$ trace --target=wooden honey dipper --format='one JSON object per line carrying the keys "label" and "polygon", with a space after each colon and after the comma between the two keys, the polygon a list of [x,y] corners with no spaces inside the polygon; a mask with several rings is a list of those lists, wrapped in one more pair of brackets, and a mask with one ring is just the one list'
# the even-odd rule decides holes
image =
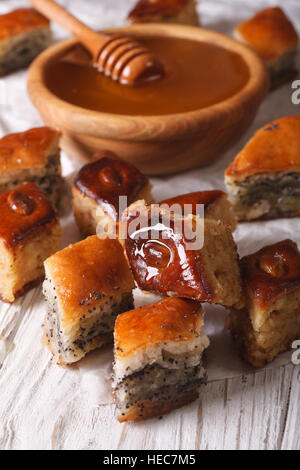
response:
{"label": "wooden honey dipper", "polygon": [[91,29],[81,22],[53,0],[29,0],[33,7],[48,18],[57,22],[62,26],[73,34],[92,54],[94,63],[98,70],[114,80],[119,82],[124,85],[139,86],[162,78],[164,74],[164,70],[162,65],[158,58],[150,51],[132,38],[121,35],[116,35],[110,36],[99,33]]}

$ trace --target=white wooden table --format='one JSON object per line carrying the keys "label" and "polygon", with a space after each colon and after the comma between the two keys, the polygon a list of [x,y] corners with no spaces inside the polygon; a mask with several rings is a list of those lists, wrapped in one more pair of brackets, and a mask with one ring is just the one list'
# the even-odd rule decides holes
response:
{"label": "white wooden table", "polygon": [[[209,384],[205,392],[199,402],[172,413],[172,427],[168,424],[169,416],[150,424],[128,424],[117,426],[112,425],[113,411],[111,407],[100,408],[88,416],[82,427],[82,418],[78,417],[78,423],[81,429],[73,428],[72,432],[78,433],[82,447],[87,449],[90,445],[106,449],[150,449],[182,450],[197,449],[202,450],[227,449],[300,449],[299,423],[300,419],[300,376],[299,367],[291,366],[286,366],[273,371],[259,372],[252,374],[241,379],[232,379]],[[89,443],[83,436],[89,434],[93,427],[94,443]],[[104,436],[104,442],[99,443],[98,436]],[[68,447],[67,436],[63,446]]]}
{"label": "white wooden table", "polygon": [[[113,405],[101,406],[83,391],[77,387],[79,368],[75,366],[71,372],[67,369],[59,369],[51,364],[48,352],[39,346],[40,330],[45,308],[40,289],[36,289],[10,307],[0,305],[0,337],[6,338],[0,344],[0,449],[84,449],[125,450],[136,449],[155,450],[234,449],[300,449],[300,367],[290,365],[249,373],[242,377],[209,383],[200,400],[161,419],[138,424],[118,424],[114,417]],[[2,136],[7,132],[18,131],[34,125],[40,125],[40,119],[25,96],[25,73],[21,72],[5,80],[6,96],[1,95],[0,110],[0,128]],[[198,4],[203,26],[229,34],[235,22],[267,5],[272,5],[273,1],[249,0],[203,0]],[[96,29],[121,23],[134,0],[60,0],[63,4]],[[290,87],[286,86],[283,90],[268,97],[248,135],[267,120],[286,114],[295,114],[300,112],[290,101]],[[186,175],[176,184],[178,193],[195,188],[201,183],[205,187],[206,178],[212,172],[221,175],[227,164],[241,147],[242,142],[211,169],[203,170]],[[300,28],[300,0],[277,0],[291,16]],[[1,0],[0,13],[27,3],[20,0]],[[165,197],[165,180],[156,178],[154,182],[157,196]],[[256,228],[249,223],[249,233],[252,237],[252,249],[265,240],[255,239]],[[278,228],[281,238],[290,233],[294,226],[287,224]],[[63,29],[55,28],[57,38],[64,36]],[[20,353],[20,347],[25,337],[31,337]],[[69,232],[68,242],[73,242]],[[239,238],[244,239],[241,232]]]}

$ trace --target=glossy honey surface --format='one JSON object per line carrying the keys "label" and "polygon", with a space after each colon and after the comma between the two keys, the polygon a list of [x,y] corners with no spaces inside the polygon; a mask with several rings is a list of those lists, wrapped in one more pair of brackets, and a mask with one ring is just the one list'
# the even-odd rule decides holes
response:
{"label": "glossy honey surface", "polygon": [[[148,178],[142,174],[134,167],[128,163],[116,160],[114,154],[107,152],[101,152],[97,160],[82,167],[75,180],[75,187],[84,194],[97,202],[101,206],[111,215],[119,215],[119,198],[126,195],[128,205],[132,203],[140,192],[148,183]],[[113,213],[110,205],[114,209]],[[112,157],[106,155],[111,155]]]}
{"label": "glossy honey surface", "polygon": [[125,241],[126,254],[136,281],[140,289],[156,293],[176,296],[201,301],[211,301],[213,297],[212,289],[203,271],[200,250],[191,249],[189,240],[185,233],[192,232],[195,228],[194,221],[186,222],[184,230],[180,230],[173,216],[166,224],[163,212],[154,206],[147,208],[142,202],[128,209],[128,213],[125,220],[127,237]]}
{"label": "glossy honey surface", "polygon": [[166,37],[148,37],[140,40],[144,45],[155,53],[163,63],[166,72],[163,79],[143,87],[127,87],[114,82],[92,67],[89,58],[83,54],[80,49],[70,51],[49,65],[47,69],[45,78],[47,87],[57,96],[63,100],[86,109],[108,113],[124,115],[164,115],[181,113],[201,109],[223,101],[231,97],[243,88],[249,78],[249,70],[242,58],[237,54],[213,44],[185,39]]}
{"label": "glossy honey surface", "polygon": [[279,242],[265,247],[253,254],[242,258],[241,263],[243,281],[246,289],[254,300],[256,304],[266,307],[271,304],[274,300],[283,296],[300,287],[300,255],[296,243],[288,239]]}
{"label": "glossy honey surface", "polygon": [[17,246],[23,244],[28,237],[35,236],[42,230],[46,230],[51,226],[57,223],[56,215],[44,193],[33,182],[27,182],[15,189],[3,193],[0,197],[0,241],[3,241],[5,245],[8,249],[13,249]]}

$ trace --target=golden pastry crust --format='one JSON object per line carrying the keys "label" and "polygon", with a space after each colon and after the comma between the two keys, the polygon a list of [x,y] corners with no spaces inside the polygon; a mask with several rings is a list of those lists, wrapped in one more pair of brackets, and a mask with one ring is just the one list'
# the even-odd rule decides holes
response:
{"label": "golden pastry crust", "polygon": [[21,8],[12,11],[6,14],[0,15],[0,40],[7,39],[12,37],[34,29],[43,28],[48,28],[50,24],[49,20],[39,13],[33,9],[27,8]]}
{"label": "golden pastry crust", "polygon": [[107,213],[111,212],[110,207],[114,210],[116,215],[119,216],[119,196],[126,196],[128,200],[128,205],[135,201],[137,196],[149,183],[149,179],[133,166],[125,162],[119,160],[110,152],[105,152],[105,156],[91,163],[84,166],[79,172],[74,183],[74,188],[93,200],[99,205],[103,207]]}
{"label": "golden pastry crust", "polygon": [[0,76],[4,76],[14,71],[27,67],[37,55],[49,46],[52,40],[52,36],[49,21],[37,12],[31,9],[20,9],[11,12],[5,15],[0,15]]}
{"label": "golden pastry crust", "polygon": [[192,401],[198,397],[200,386],[206,382],[206,376],[202,361],[203,350],[209,346],[209,340],[202,330],[203,322],[203,316],[200,303],[193,301],[176,298],[167,298],[154,304],[130,311],[118,316],[115,326],[115,358],[113,378],[113,393],[117,406],[117,417],[120,422],[132,420],[141,420],[161,415]]}
{"label": "golden pastry crust", "polygon": [[197,215],[197,205],[204,205],[204,213],[205,217],[214,219],[215,220],[221,220],[226,225],[230,226],[231,230],[235,229],[237,225],[237,221],[227,197],[227,195],[224,191],[216,190],[209,191],[202,191],[190,193],[171,198],[160,202],[160,205],[166,205],[171,206],[177,204],[181,207],[183,215],[184,213],[184,205],[191,205],[191,212],[193,215]]}
{"label": "golden pastry crust", "polygon": [[201,305],[196,302],[177,298],[167,298],[154,304],[148,305],[122,314],[118,316],[115,326],[115,359],[121,360],[152,345],[165,342],[174,342],[179,343],[194,340],[196,335],[199,335],[200,330],[203,325],[203,318],[200,314],[201,310]]}
{"label": "golden pastry crust", "polygon": [[60,248],[61,230],[59,221],[46,196],[34,183],[28,182],[0,196],[0,298],[6,302],[12,302],[43,281],[44,275],[43,261]]}
{"label": "golden pastry crust", "polygon": [[48,127],[40,127],[38,128],[34,128],[24,132],[19,133],[9,134],[0,139],[0,174],[6,172],[14,172],[26,169],[37,168],[43,168],[47,162],[47,158],[51,153],[56,152],[61,134],[58,132]]}
{"label": "golden pastry crust", "polygon": [[1,216],[0,225],[0,239],[4,242],[7,249],[14,250],[17,246],[25,243],[29,238],[34,237],[40,232],[57,224],[57,217],[50,203],[44,194],[34,183],[28,182],[15,189],[0,195],[0,212]]}
{"label": "golden pastry crust", "polygon": [[271,7],[258,12],[250,19],[242,22],[236,27],[236,31],[243,41],[250,45],[264,60],[269,61],[273,60],[287,51],[293,49],[297,46],[299,39],[298,35],[293,25],[280,7]]}
{"label": "golden pastry crust", "polygon": [[198,19],[195,7],[195,3],[194,0],[139,0],[136,5],[131,11],[128,16],[128,20],[133,23],[154,22],[158,22],[167,21],[198,25]]}
{"label": "golden pastry crust", "polygon": [[298,338],[300,330],[300,254],[295,243],[288,239],[266,247],[251,255],[244,257],[241,261],[242,275],[246,300],[246,308],[239,311],[232,309],[227,319],[227,323],[244,359],[255,367],[261,367],[270,362],[281,352],[288,350],[291,346],[294,339]]}
{"label": "golden pastry crust", "polygon": [[252,138],[229,166],[225,173],[226,178],[234,180],[241,180],[256,174],[261,173],[300,171],[300,115],[294,115],[273,121],[259,129]]}
{"label": "golden pastry crust", "polygon": [[[48,258],[45,263],[46,274],[56,287],[57,297],[60,306],[63,312],[61,319],[63,326],[70,325],[77,322],[82,314],[80,307],[81,305],[85,311],[90,302],[94,307],[97,303],[102,303],[104,298],[109,298],[117,293],[118,294],[130,292],[134,287],[134,280],[130,271],[124,255],[123,250],[119,242],[113,239],[100,239],[96,236],[92,236],[82,241],[70,246]],[[101,286],[101,290],[99,293],[99,286]]]}
{"label": "golden pastry crust", "polygon": [[275,244],[268,246],[253,254],[245,257],[241,259],[241,267],[243,280],[245,289],[253,302],[261,308],[266,308],[277,299],[300,287],[300,254],[295,242],[288,239]]}
{"label": "golden pastry crust", "polygon": [[[152,202],[151,187],[148,178],[141,173],[134,166],[116,159],[117,157],[111,152],[107,151],[98,154],[101,158],[83,167],[80,171],[72,187],[73,199],[72,203],[74,214],[77,224],[80,229],[82,234],[86,236],[104,232],[104,230],[109,233],[118,234],[119,221],[123,211],[126,207],[137,199],[141,198],[145,198],[148,202]],[[121,196],[127,198],[120,201]]]}
{"label": "golden pastry crust", "polygon": [[61,174],[60,151],[59,145],[60,133],[46,127],[31,129],[25,132],[10,134],[0,139],[0,194],[13,189],[25,182],[30,181],[36,183],[45,193],[54,207],[58,208],[61,197],[61,192],[63,181]]}

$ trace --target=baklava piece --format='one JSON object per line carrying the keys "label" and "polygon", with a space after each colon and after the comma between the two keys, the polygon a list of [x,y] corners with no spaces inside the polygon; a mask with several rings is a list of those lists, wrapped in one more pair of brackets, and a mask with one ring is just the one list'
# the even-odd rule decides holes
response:
{"label": "baklava piece", "polygon": [[209,219],[205,219],[192,215],[184,217],[156,205],[146,206],[144,201],[138,201],[130,206],[124,213],[122,227],[127,257],[130,263],[136,282],[142,290],[164,295],[188,298],[200,301],[239,307],[243,306],[243,299],[237,250],[230,230],[222,223]]}
{"label": "baklava piece", "polygon": [[239,220],[268,219],[284,217],[292,217],[300,215],[300,114],[289,117],[285,117],[272,122],[260,129],[237,156],[225,172],[225,182],[233,208]]}
{"label": "baklava piece", "polygon": [[167,298],[157,303],[124,313],[118,316],[115,327],[115,356],[113,380],[113,392],[117,407],[117,417],[120,422],[145,419],[159,416],[193,401],[198,398],[200,386],[206,382],[206,376],[202,361],[203,352],[209,345],[209,340],[202,330],[203,318],[201,307],[197,302],[173,298]]}
{"label": "baklava piece", "polygon": [[45,263],[46,278],[43,287],[48,306],[47,313],[43,328],[43,343],[49,348],[53,355],[53,360],[60,365],[70,364],[78,361],[91,351],[113,340],[113,331],[115,320],[118,314],[133,308],[133,295],[134,281],[125,258],[122,247],[117,240],[109,239],[100,239],[96,236],[91,236],[84,240],[68,247],[47,259]]}
{"label": "baklava piece", "polygon": [[[119,221],[123,211],[132,203],[138,199],[143,198],[151,203],[151,186],[147,177],[142,174],[133,166],[125,162],[116,159],[114,154],[110,152],[104,152],[104,157],[84,166],[79,172],[72,188],[73,196],[73,208],[76,221],[83,235],[87,236],[106,231],[110,233],[114,228],[117,235]],[[122,196],[122,200],[118,199]]]}
{"label": "baklava piece", "polygon": [[34,183],[28,182],[15,189],[0,195],[0,298],[4,301],[10,303],[43,281],[44,277],[44,270],[43,261],[60,248],[61,232],[60,224],[48,200],[44,194]]}
{"label": "baklava piece", "polygon": [[295,62],[299,37],[293,25],[280,7],[270,7],[259,12],[250,19],[239,24],[236,28],[234,33],[236,38],[254,49],[266,64],[270,72],[272,85],[276,86],[289,79],[295,74]]}
{"label": "baklava piece", "polygon": [[128,20],[132,23],[137,23],[160,22],[194,25],[199,25],[199,18],[197,13],[195,0],[139,0],[136,5],[131,11],[128,16]]}
{"label": "baklava piece", "polygon": [[59,145],[60,133],[47,127],[29,129],[25,132],[12,134],[7,135],[0,140],[0,194],[8,190],[15,188],[24,182],[29,181],[36,183],[44,192],[54,206],[57,208],[60,198],[62,183]]}
{"label": "baklava piece", "polygon": [[49,20],[36,11],[32,9],[21,8],[13,11],[7,14],[0,15],[0,77],[11,72],[28,66],[36,56],[51,44],[52,37]]}
{"label": "baklava piece", "polygon": [[246,297],[246,308],[240,311],[231,310],[228,320],[228,325],[241,351],[242,356],[255,367],[261,367],[270,362],[281,352],[290,349],[293,341],[300,337],[300,254],[296,244],[290,240],[285,240],[273,245],[268,246],[253,254],[245,257],[241,261],[243,281]]}
{"label": "baklava piece", "polygon": [[220,220],[233,231],[234,231],[237,225],[237,221],[226,193],[219,190],[212,190],[210,191],[204,191],[189,193],[165,200],[159,204],[163,207],[168,207],[172,210],[183,215],[193,214],[194,215],[199,215],[199,210],[202,206],[204,210],[204,215],[207,219]]}

